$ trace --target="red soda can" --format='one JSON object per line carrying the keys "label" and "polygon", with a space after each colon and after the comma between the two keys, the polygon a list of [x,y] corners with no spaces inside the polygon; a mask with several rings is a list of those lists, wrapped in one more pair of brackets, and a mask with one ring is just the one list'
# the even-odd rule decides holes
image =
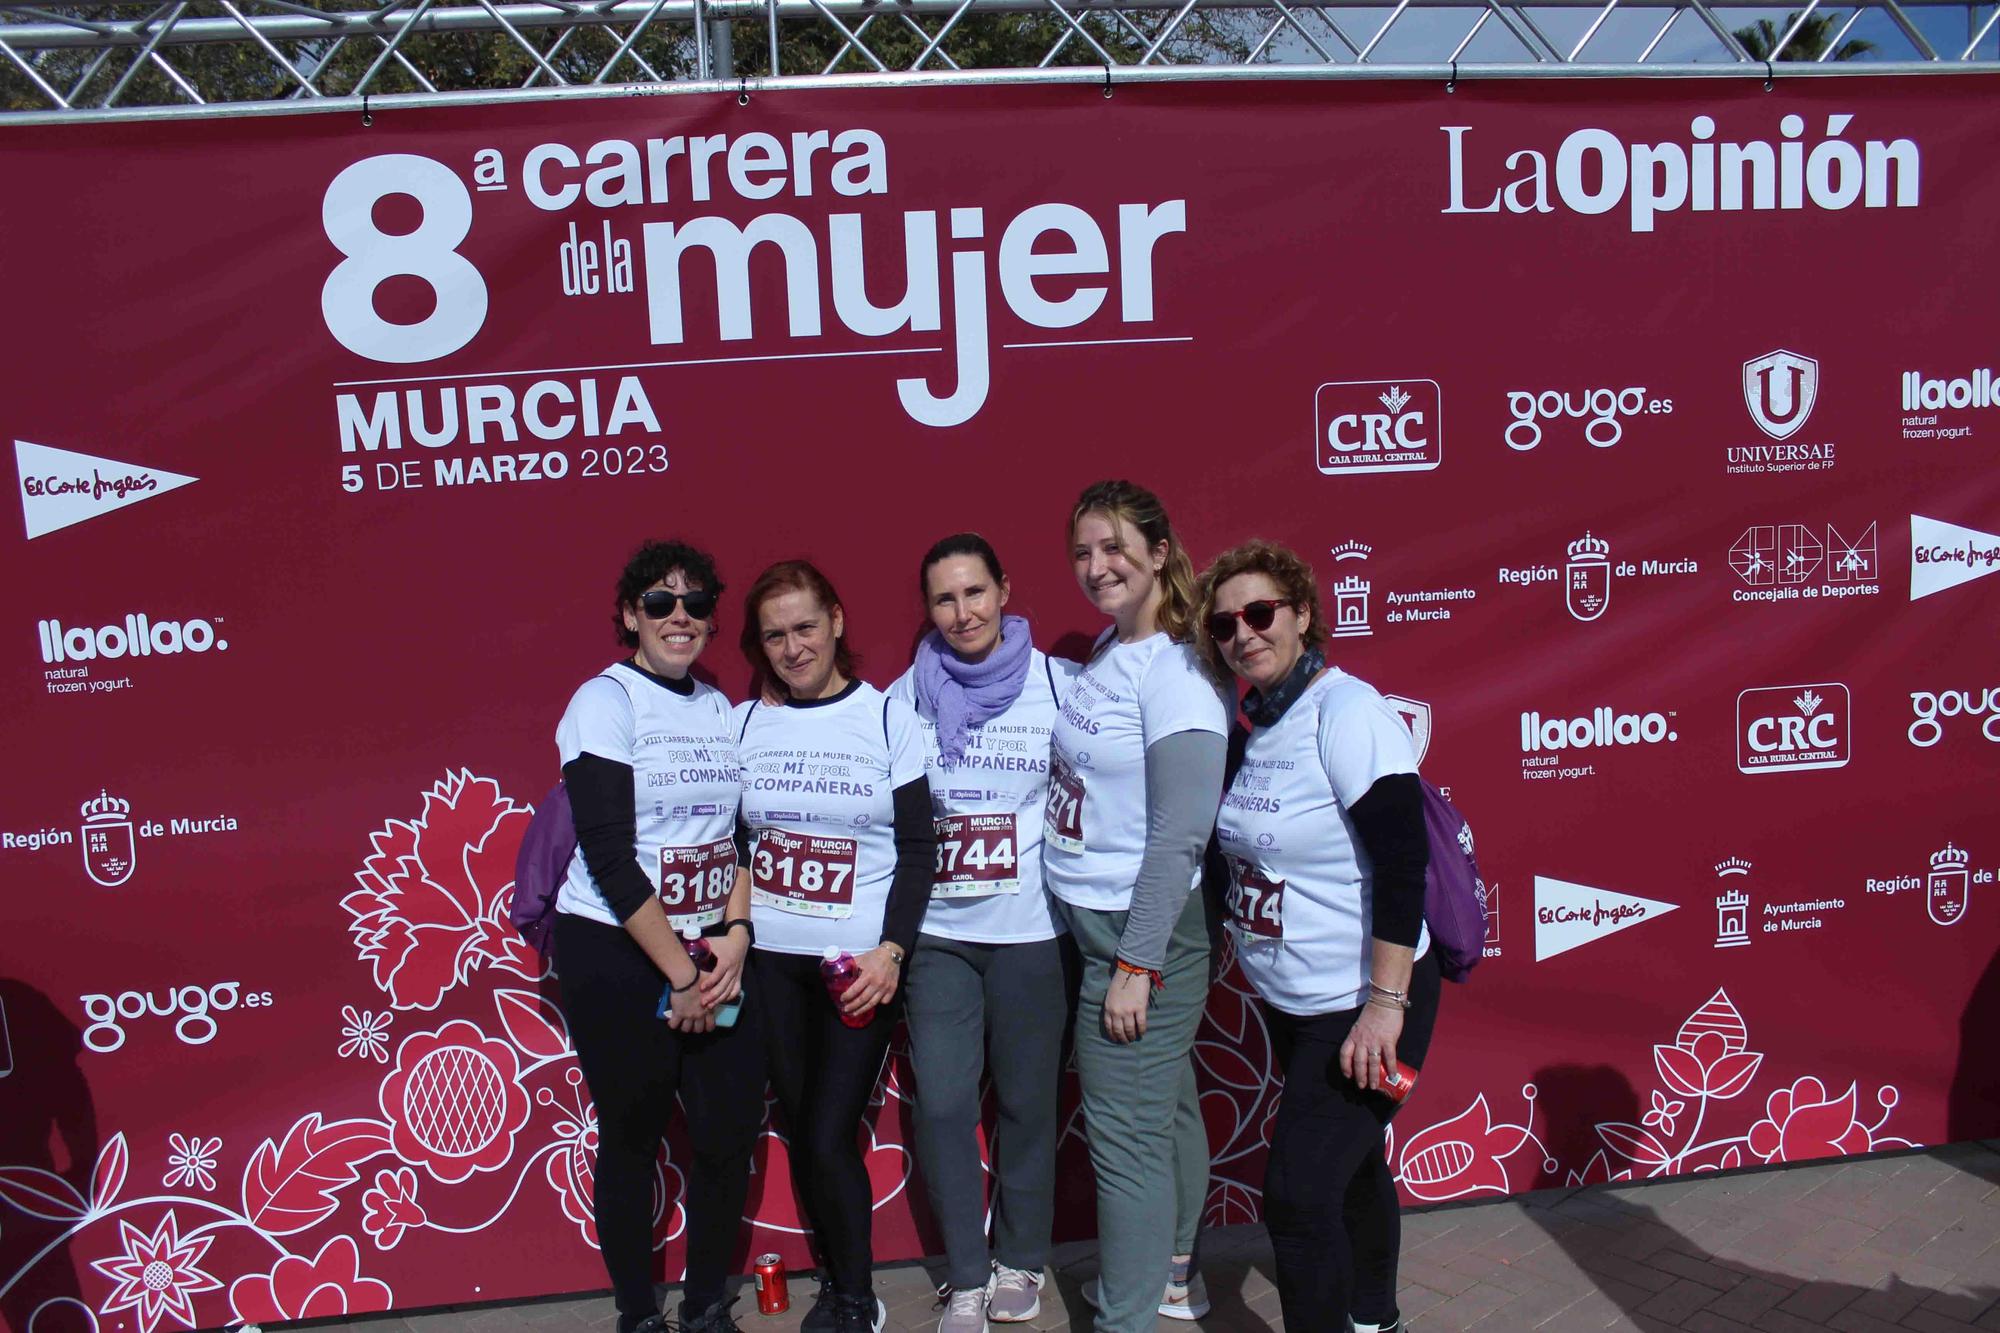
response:
{"label": "red soda can", "polygon": [[1381,1092],[1400,1105],[1415,1087],[1419,1072],[1397,1060],[1392,1068],[1383,1070],[1381,1082]]}
{"label": "red soda can", "polygon": [[781,1256],[776,1253],[766,1253],[755,1257],[754,1270],[759,1313],[766,1315],[781,1314],[789,1309],[789,1295]]}

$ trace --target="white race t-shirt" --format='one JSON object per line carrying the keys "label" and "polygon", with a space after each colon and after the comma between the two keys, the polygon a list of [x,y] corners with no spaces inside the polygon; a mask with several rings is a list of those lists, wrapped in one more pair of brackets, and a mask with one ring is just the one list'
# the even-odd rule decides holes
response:
{"label": "white race t-shirt", "polygon": [[[633,768],[637,858],[677,930],[721,922],[738,863],[733,838],[742,781],[727,698],[698,680],[689,695],[678,694],[623,662],[584,683],[574,695],[556,731],[560,760],[565,764],[586,753]],[[580,849],[572,855],[557,901],[557,909],[611,925],[620,924],[591,876]]]}
{"label": "white race t-shirt", "polygon": [[924,742],[914,711],[863,682],[849,692],[832,700],[776,706],[753,702],[737,706],[734,715],[743,770],[742,815],[751,832],[752,917],[759,949],[818,956],[829,944],[856,955],[879,945],[895,861],[893,790],[924,775]]}
{"label": "white race t-shirt", "polygon": [[1050,892],[1069,903],[1102,911],[1127,910],[1144,855],[1147,826],[1145,749],[1153,741],[1187,730],[1227,735],[1229,710],[1217,685],[1203,672],[1191,648],[1159,633],[1134,643],[1117,643],[1108,630],[1062,703],[1052,734],[1050,788],[1044,828],[1044,869]]}
{"label": "white race t-shirt", "polygon": [[[1230,871],[1229,906],[1240,966],[1261,997],[1283,1013],[1306,1016],[1353,1008],[1365,1002],[1372,952],[1372,867],[1347,810],[1384,775],[1418,772],[1413,743],[1407,727],[1373,687],[1331,667],[1298,698],[1273,727],[1252,730],[1241,766],[1225,794],[1216,833]],[[1420,929],[1417,956],[1428,949],[1428,929]]]}
{"label": "white race t-shirt", "polygon": [[964,754],[957,765],[943,767],[938,750],[936,721],[919,706],[911,669],[890,686],[889,697],[912,705],[923,729],[933,810],[937,818],[938,860],[923,930],[929,934],[972,943],[1005,944],[1049,940],[1065,932],[1051,909],[1043,878],[1043,815],[1048,793],[1049,739],[1057,712],[1059,692],[1065,693],[1080,667],[1033,650],[1022,692],[1005,711],[968,730]]}

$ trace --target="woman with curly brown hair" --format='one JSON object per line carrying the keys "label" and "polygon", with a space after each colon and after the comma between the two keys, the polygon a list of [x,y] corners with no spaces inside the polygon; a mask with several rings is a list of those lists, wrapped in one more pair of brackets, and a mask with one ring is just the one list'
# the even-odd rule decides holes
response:
{"label": "woman with curly brown hair", "polygon": [[1399,1064],[1421,1067],[1431,1038],[1441,984],[1422,918],[1428,854],[1416,757],[1409,731],[1374,688],[1325,662],[1326,631],[1313,571],[1285,547],[1255,540],[1223,553],[1201,577],[1199,612],[1202,651],[1216,674],[1231,673],[1251,687],[1242,704],[1252,726],[1222,805],[1215,833],[1228,876],[1227,900],[1240,968],[1259,994],[1285,1084],[1273,1126],[1263,1202],[1286,1329],[1373,1332],[1400,1328],[1395,1302],[1400,1227],[1396,1189],[1383,1149],[1384,1128],[1399,1107],[1387,1087]]}

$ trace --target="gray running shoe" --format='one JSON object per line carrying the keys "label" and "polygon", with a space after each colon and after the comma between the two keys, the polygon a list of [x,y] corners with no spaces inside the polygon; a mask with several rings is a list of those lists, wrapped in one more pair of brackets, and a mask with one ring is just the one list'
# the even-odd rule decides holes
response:
{"label": "gray running shoe", "polygon": [[978,1287],[954,1289],[948,1287],[939,1289],[939,1299],[944,1307],[937,1326],[937,1333],[989,1333],[987,1318],[987,1288]]}
{"label": "gray running shoe", "polygon": [[[1202,1276],[1190,1262],[1172,1262],[1158,1311],[1161,1316],[1182,1321],[1192,1321],[1207,1315],[1211,1308]],[[1098,1280],[1090,1279],[1082,1289],[1083,1298],[1094,1308],[1102,1309]]]}
{"label": "gray running shoe", "polygon": [[1039,1292],[1044,1280],[1043,1274],[1013,1268],[994,1262],[993,1275],[986,1288],[986,1316],[995,1322],[1010,1323],[1031,1321],[1040,1314]]}

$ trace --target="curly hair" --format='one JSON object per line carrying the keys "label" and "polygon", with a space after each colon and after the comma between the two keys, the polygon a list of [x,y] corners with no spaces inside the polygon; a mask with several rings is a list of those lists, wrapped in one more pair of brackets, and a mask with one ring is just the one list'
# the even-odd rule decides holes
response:
{"label": "curly hair", "polygon": [[1162,594],[1157,619],[1159,627],[1175,642],[1187,643],[1194,635],[1195,577],[1192,562],[1172,526],[1162,502],[1152,491],[1124,479],[1107,479],[1085,488],[1074,505],[1067,529],[1073,542],[1077,526],[1087,514],[1101,513],[1118,525],[1128,522],[1139,532],[1149,549],[1164,542],[1168,548],[1166,560],[1158,576]]}
{"label": "curly hair", "polygon": [[649,541],[641,545],[628,560],[618,580],[613,613],[614,626],[620,643],[628,649],[636,648],[640,643],[639,635],[625,626],[624,613],[636,607],[643,593],[678,569],[689,586],[707,591],[720,598],[724,587],[711,556],[695,547],[677,540]]}
{"label": "curly hair", "polygon": [[[1243,574],[1263,574],[1276,585],[1283,601],[1309,618],[1302,636],[1306,648],[1323,647],[1328,639],[1316,578],[1311,565],[1291,548],[1254,538],[1220,554],[1200,576],[1195,624],[1204,625],[1215,609],[1216,591],[1224,582]],[[1216,679],[1227,682],[1233,677],[1215,640],[1204,631],[1197,639],[1197,652]]]}
{"label": "curly hair", "polygon": [[[789,689],[772,669],[763,649],[760,610],[765,600],[798,590],[811,594],[828,614],[842,605],[838,593],[825,574],[809,561],[796,559],[777,562],[760,573],[745,596],[743,623],[738,644],[752,672],[750,699],[788,697]],[[859,660],[843,635],[834,644],[834,666],[847,680],[857,679]]]}

